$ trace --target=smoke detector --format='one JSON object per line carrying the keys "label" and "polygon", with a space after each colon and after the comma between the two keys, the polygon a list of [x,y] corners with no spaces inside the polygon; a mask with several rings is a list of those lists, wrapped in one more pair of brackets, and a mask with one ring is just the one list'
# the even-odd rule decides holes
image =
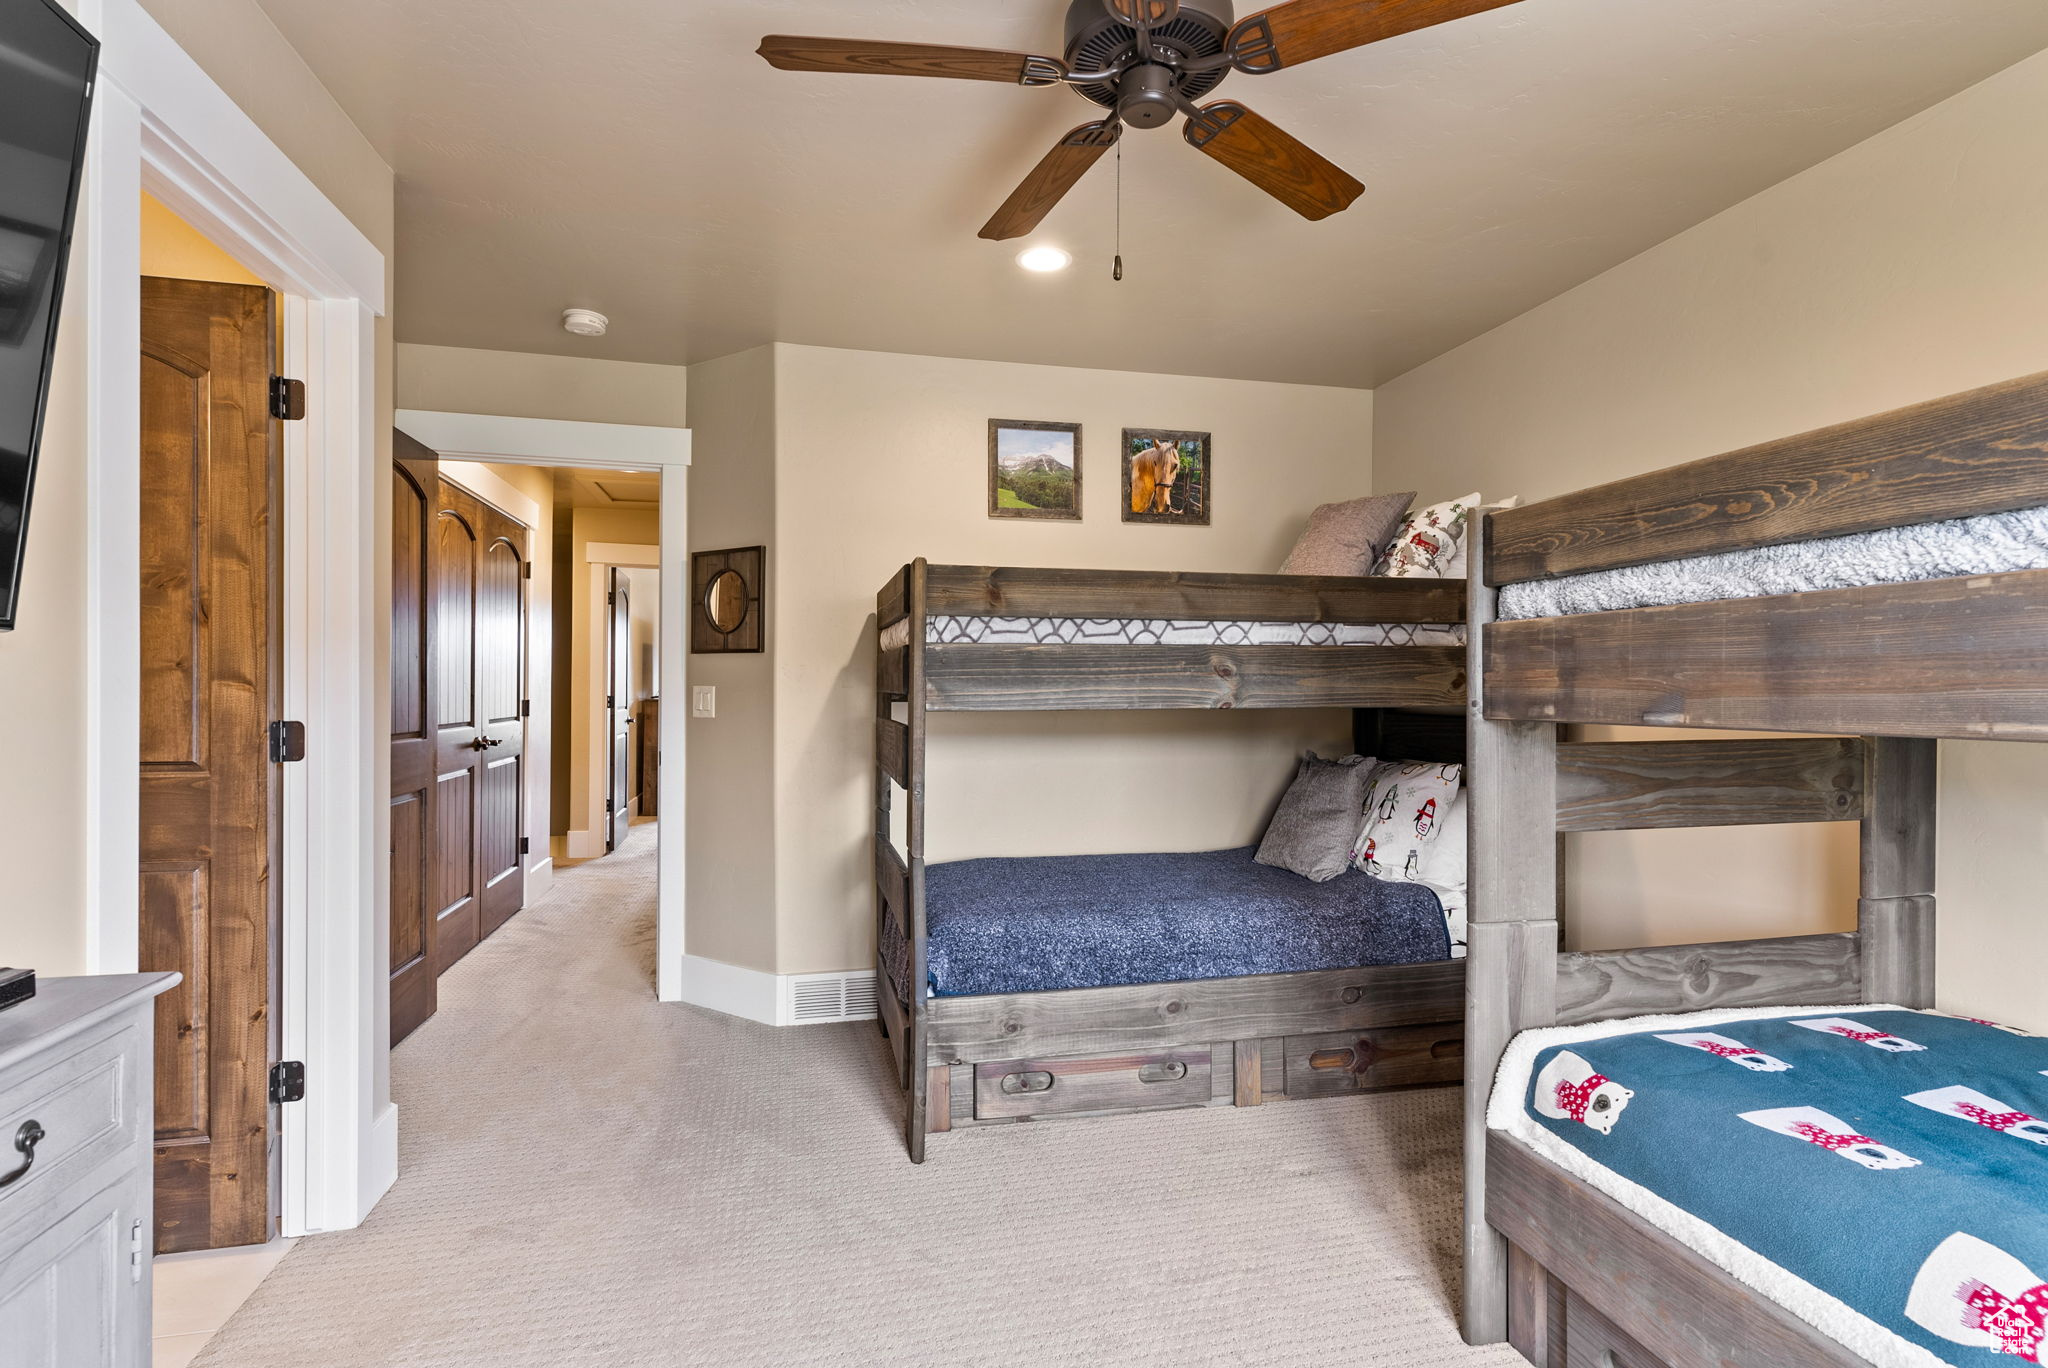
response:
{"label": "smoke detector", "polygon": [[577,336],[598,337],[606,334],[609,324],[607,316],[593,310],[582,308],[570,308],[563,311],[562,324],[566,331]]}

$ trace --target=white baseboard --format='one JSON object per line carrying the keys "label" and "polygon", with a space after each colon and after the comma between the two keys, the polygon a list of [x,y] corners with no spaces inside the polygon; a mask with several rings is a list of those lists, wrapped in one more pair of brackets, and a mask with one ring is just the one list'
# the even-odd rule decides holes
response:
{"label": "white baseboard", "polygon": [[531,905],[545,897],[552,889],[557,874],[552,856],[529,858],[524,874],[524,905]]}
{"label": "white baseboard", "polygon": [[368,1141],[369,1149],[365,1162],[367,1177],[364,1192],[366,1202],[359,1219],[367,1217],[381,1199],[398,1180],[398,1163],[399,1109],[395,1104],[388,1106],[372,1120]]}
{"label": "white baseboard", "polygon": [[683,956],[681,1001],[733,1016],[775,1026],[823,1024],[875,1018],[873,970],[831,974],[780,975],[734,965],[700,956]]}

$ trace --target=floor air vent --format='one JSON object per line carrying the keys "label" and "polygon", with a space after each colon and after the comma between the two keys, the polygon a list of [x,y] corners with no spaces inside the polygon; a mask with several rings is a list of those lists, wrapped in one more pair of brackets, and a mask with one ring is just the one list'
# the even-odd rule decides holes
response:
{"label": "floor air vent", "polygon": [[785,1021],[789,1024],[816,1024],[871,1019],[877,1015],[875,976],[873,970],[838,974],[794,975],[787,978],[787,1006]]}

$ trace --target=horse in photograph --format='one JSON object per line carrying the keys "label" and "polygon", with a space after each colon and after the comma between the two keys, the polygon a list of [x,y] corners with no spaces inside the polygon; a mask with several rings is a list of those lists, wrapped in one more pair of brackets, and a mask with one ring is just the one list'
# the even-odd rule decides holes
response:
{"label": "horse in photograph", "polygon": [[1131,457],[1130,504],[1131,512],[1163,514],[1172,512],[1171,503],[1172,488],[1180,473],[1181,457],[1177,443],[1155,440],[1155,445]]}

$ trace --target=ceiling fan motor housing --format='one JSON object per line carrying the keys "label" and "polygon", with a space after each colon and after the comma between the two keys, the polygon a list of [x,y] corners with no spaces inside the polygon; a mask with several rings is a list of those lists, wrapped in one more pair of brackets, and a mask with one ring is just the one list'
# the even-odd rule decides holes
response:
{"label": "ceiling fan motor housing", "polygon": [[[1082,95],[1097,104],[1115,110],[1131,127],[1152,128],[1168,122],[1177,111],[1175,88],[1188,99],[1198,99],[1217,86],[1229,72],[1229,66],[1189,74],[1152,61],[1132,66],[1119,82],[1075,86]],[[1136,55],[1136,31],[1111,16],[1102,0],[1073,0],[1068,12],[1065,60],[1075,71],[1100,71],[1130,60]],[[1153,30],[1153,44],[1181,60],[1211,57],[1224,51],[1234,19],[1234,0],[1182,0],[1179,12],[1169,24]]]}

